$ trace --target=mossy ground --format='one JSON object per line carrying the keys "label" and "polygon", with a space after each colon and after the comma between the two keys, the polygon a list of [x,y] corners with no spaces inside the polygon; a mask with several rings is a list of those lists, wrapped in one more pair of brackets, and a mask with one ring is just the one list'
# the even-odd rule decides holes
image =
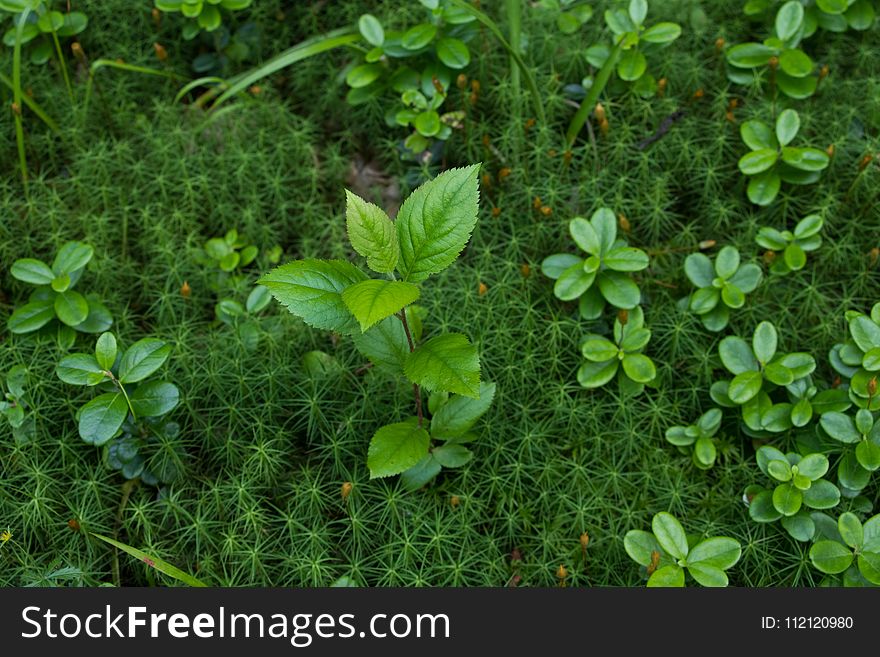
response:
{"label": "mossy ground", "polygon": [[[0,372],[19,362],[29,367],[38,435],[21,446],[0,426],[0,526],[14,535],[0,550],[0,584],[112,582],[110,550],[68,527],[68,520],[150,551],[216,585],[321,586],[347,574],[366,586],[502,586],[518,573],[524,586],[555,586],[559,564],[567,566],[569,585],[639,585],[641,576],[622,548],[626,530],[648,527],[652,514],[668,509],[693,533],[732,535],[743,544],[743,558],[731,572],[731,584],[746,586],[811,585],[821,579],[808,563],[807,546],[791,540],[779,527],[752,523],[740,498],[745,485],[761,481],[752,445],[729,415],[722,426],[729,446],[712,471],[701,471],[662,438],[668,425],[691,422],[712,404],[707,389],[720,372],[716,336],[676,304],[690,290],[681,263],[701,239],[736,245],[747,258],[761,258],[753,239],[760,225],[789,227],[811,211],[826,216],[825,243],[802,272],[763,284],[734,315],[728,332],[749,336],[758,321],[770,318],[779,328],[784,349],[811,351],[820,363],[816,378],[831,381],[826,351],[845,335],[844,311],[880,301],[880,275],[868,252],[880,245],[879,172],[873,166],[853,186],[861,157],[879,149],[880,56],[875,33],[821,34],[809,42],[810,53],[831,71],[814,98],[795,103],[729,84],[714,44],[719,36],[733,43],[762,35],[762,25],[745,21],[738,2],[652,2],[651,18],[681,21],[683,38],[648,61],[652,73],[669,79],[665,95],[645,100],[626,90],[606,98],[610,134],[579,142],[568,164],[562,135],[573,112],[561,90],[588,72],[582,53],[601,34],[601,12],[575,36],[561,38],[549,17],[528,7],[523,29],[549,121],[529,128],[531,100],[512,83],[508,58],[486,32],[468,74],[482,83],[476,106],[454,90],[450,102],[467,105],[466,129],[451,138],[444,158],[449,165],[481,161],[492,182],[483,186],[478,230],[459,262],[424,286],[428,329],[463,331],[480,346],[484,376],[499,385],[472,463],[417,493],[404,492],[395,480],[368,480],[366,445],[375,428],[411,412],[408,390],[368,371],[350,343],[307,328],[273,304],[257,351],[246,351],[230,329],[214,322],[210,275],[191,255],[205,240],[235,227],[264,250],[281,244],[285,257],[352,257],[344,237],[343,194],[350,163],[358,154],[376,158],[390,175],[412,181],[415,176],[396,155],[401,133],[385,126],[380,102],[351,109],[344,103],[346,52],[336,51],[289,68],[215,121],[172,100],[180,84],[114,71],[103,71],[88,115],[81,113],[85,80],[76,76],[72,109],[56,69],[26,66],[26,84],[63,127],[56,139],[31,115],[25,116],[31,184],[26,197],[18,173],[11,113],[2,120],[3,175],[0,181],[0,322],[25,298],[26,288],[7,273],[16,257],[46,257],[69,238],[94,244],[97,256],[79,287],[99,293],[115,316],[115,331],[124,345],[151,334],[175,345],[167,370],[184,397],[172,418],[181,424],[186,467],[183,480],[165,489],[137,486],[121,507],[123,478],[102,465],[100,452],[79,440],[73,413],[90,395],[55,378],[56,345],[6,333],[0,338]],[[590,329],[572,305],[557,301],[538,267],[545,254],[571,249],[566,223],[603,205],[627,216],[630,242],[656,255],[640,279],[647,322],[654,332],[648,351],[658,366],[658,385],[635,399],[617,395],[614,386],[588,393],[576,384],[579,339]],[[766,210],[749,204],[736,162],[745,149],[725,113],[734,98],[736,123],[793,106],[801,113],[803,144],[836,148],[831,167],[814,187],[788,189]],[[149,12],[118,2],[86,3],[92,22],[81,41],[87,55],[155,66],[154,40],[169,51],[168,66],[186,75],[194,53],[168,18],[157,35]],[[352,22],[367,8],[392,26],[413,22],[396,2],[285,3],[269,0],[252,12],[263,32],[266,57],[308,36]],[[301,355],[314,348],[333,354],[345,366],[341,379],[311,380],[302,368]],[[123,556],[119,581],[126,586],[166,580]],[[634,147],[679,107],[687,115],[645,151]],[[263,256],[247,270],[251,281],[269,266]],[[578,538],[590,534],[585,562]],[[346,501],[339,492],[345,481],[354,483]],[[534,211],[536,195],[553,213]],[[78,348],[91,349],[92,338],[80,337]],[[229,291],[242,301],[248,286]]]}

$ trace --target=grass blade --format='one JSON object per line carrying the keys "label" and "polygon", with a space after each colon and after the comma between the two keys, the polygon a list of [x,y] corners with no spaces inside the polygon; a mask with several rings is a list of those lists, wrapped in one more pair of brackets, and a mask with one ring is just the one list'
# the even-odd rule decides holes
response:
{"label": "grass blade", "polygon": [[90,531],[91,535],[125,552],[161,572],[191,587],[207,587],[207,585],[196,578],[157,557],[153,557],[137,549],[111,538]]}
{"label": "grass blade", "polygon": [[602,92],[607,84],[611,74],[615,67],[621,51],[621,46],[619,42],[612,50],[607,59],[597,74],[592,85],[570,123],[566,135],[566,142],[570,149],[573,145]]}
{"label": "grass blade", "polygon": [[181,80],[188,79],[173,72],[130,64],[113,60],[105,59],[98,59],[93,62],[89,68],[89,75],[83,109],[83,115],[87,114],[92,92],[93,85],[96,73],[103,68],[110,68],[147,75],[165,77],[170,79]]}
{"label": "grass blade", "polygon": [[517,65],[529,89],[537,116],[541,123],[546,123],[544,109],[535,79],[517,50],[508,43],[498,25],[486,14],[461,0],[451,0],[454,5],[470,13],[480,22],[489,29]]}
{"label": "grass blade", "polygon": [[22,12],[16,28],[13,58],[13,74],[12,85],[14,104],[14,111],[13,111],[20,170],[26,197],[28,192],[28,174],[21,109],[23,95],[21,84],[21,42],[24,26],[31,11],[29,7]]}
{"label": "grass blade", "polygon": [[261,79],[312,56],[340,47],[354,44],[361,38],[359,34],[353,32],[348,28],[342,28],[302,42],[277,55],[258,67],[230,79],[229,86],[214,103],[213,108],[217,108],[231,98]]}

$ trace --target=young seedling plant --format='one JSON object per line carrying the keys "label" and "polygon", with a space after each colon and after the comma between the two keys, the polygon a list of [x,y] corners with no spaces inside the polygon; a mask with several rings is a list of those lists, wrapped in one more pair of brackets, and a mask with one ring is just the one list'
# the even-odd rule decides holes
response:
{"label": "young seedling plant", "polygon": [[[119,349],[114,334],[105,331],[97,340],[94,353],[78,353],[65,356],[56,366],[56,375],[64,382],[73,385],[94,387],[102,393],[77,410],[79,436],[88,444],[107,447],[105,454],[109,465],[121,470],[128,479],[139,477],[147,483],[166,482],[174,479],[180,469],[175,465],[176,449],[172,443],[179,428],[173,423],[164,426],[160,421],[178,405],[180,396],[177,386],[167,381],[147,380],[168,360],[172,347],[159,339],[148,337],[137,341],[126,350]],[[147,446],[160,445],[160,453],[153,468],[148,467]],[[163,451],[172,451],[171,458]]]}
{"label": "young seedling plant", "polygon": [[203,31],[212,32],[220,28],[223,23],[223,10],[230,12],[240,11],[247,8],[252,4],[252,0],[154,0],[155,8],[164,13],[181,13],[186,19],[182,33],[184,39],[189,40],[193,39]]}
{"label": "young seedling plant", "polygon": [[714,401],[724,407],[740,407],[746,433],[755,437],[762,437],[790,429],[797,423],[800,427],[805,423],[801,415],[807,411],[787,401],[774,404],[770,394],[778,387],[788,386],[812,373],[816,367],[815,359],[806,352],[778,353],[778,336],[775,325],[765,320],[756,327],[751,344],[737,336],[728,336],[719,343],[718,351],[722,364],[734,376],[732,380],[715,382],[709,391]]}
{"label": "young seedling plant", "polygon": [[850,399],[856,406],[873,411],[880,410],[880,395],[877,394],[880,375],[880,302],[873,306],[869,315],[856,311],[847,311],[846,315],[849,331],[849,338],[844,342],[834,346],[829,355],[832,366],[836,371],[849,380],[848,390]]}
{"label": "young seedling plant", "polygon": [[844,493],[851,497],[865,488],[868,484],[872,473],[880,469],[880,421],[875,421],[871,411],[863,408],[857,411],[854,418],[841,412],[830,412],[823,415],[820,420],[821,429],[835,442],[843,445],[843,452],[837,471],[838,481]]}
{"label": "young seedling plant", "polygon": [[666,440],[673,445],[677,446],[682,453],[692,452],[693,463],[700,469],[709,469],[714,465],[717,454],[717,450],[714,437],[721,425],[722,417],[722,411],[717,408],[712,408],[701,415],[699,419],[693,424],[686,426],[677,425],[668,428],[665,433]]}
{"label": "young seedling plant", "polygon": [[402,126],[413,130],[403,143],[412,156],[429,148],[432,140],[447,141],[455,127],[461,127],[465,112],[457,110],[440,113],[449,95],[455,75],[470,64],[471,56],[467,43],[478,34],[475,16],[444,0],[419,0],[430,11],[429,19],[402,32],[386,31],[379,20],[371,14],[364,14],[359,19],[358,28],[367,45],[362,60],[347,72],[346,82],[350,88],[346,100],[353,105],[363,104],[380,95],[390,88],[399,96],[399,101],[388,108],[385,119],[389,126]]}
{"label": "young seedling plant", "polygon": [[818,541],[811,547],[809,555],[812,563],[818,570],[826,574],[833,575],[844,573],[844,585],[863,585],[862,578],[872,585],[880,586],[880,515],[875,515],[863,524],[855,513],[845,512],[838,519],[836,531],[829,537]]}
{"label": "young seedling plant", "polygon": [[[861,31],[869,29],[873,25],[876,14],[874,0],[817,0],[805,6],[803,29],[803,38],[808,38],[815,34],[818,28],[837,33],[844,32],[850,29]],[[743,10],[747,16],[757,17],[767,12],[776,4],[777,0],[747,0]]]}
{"label": "young seedling plant", "polygon": [[33,414],[26,400],[26,385],[28,377],[27,369],[22,365],[16,365],[11,368],[6,375],[5,380],[6,391],[0,401],[0,414],[4,417],[10,428],[17,444],[24,444],[30,442],[35,432],[35,422]]}
{"label": "young seedling plant", "polygon": [[606,10],[604,16],[606,24],[613,34],[614,48],[603,44],[594,45],[586,50],[587,62],[601,70],[608,60],[616,61],[616,71],[620,80],[632,84],[635,92],[644,97],[651,97],[657,93],[657,83],[655,77],[647,71],[647,54],[669,45],[681,35],[681,26],[671,22],[661,22],[649,26],[645,25],[648,9],[648,0],[630,0],[627,10],[620,8]]}
{"label": "young seedling plant", "polygon": [[260,338],[260,327],[259,316],[268,306],[272,298],[269,289],[261,285],[255,285],[249,294],[244,305],[232,298],[223,298],[215,306],[215,315],[217,320],[235,329],[242,344],[246,350],[253,351],[258,346]]}
{"label": "young seedling plant", "polygon": [[573,218],[569,224],[569,231],[576,245],[587,254],[586,258],[566,252],[549,256],[542,261],[542,272],[554,281],[554,295],[564,301],[578,300],[581,318],[590,320],[600,318],[607,302],[617,308],[630,310],[637,307],[641,298],[641,293],[631,273],[647,269],[649,262],[648,255],[642,250],[629,246],[627,242],[617,237],[617,219],[610,208],[600,208],[594,212],[589,221],[581,217]]}
{"label": "young seedling plant", "polygon": [[[411,309],[421,293],[420,284],[451,265],[468,243],[477,219],[479,195],[477,181],[479,164],[447,171],[416,189],[402,205],[394,222],[378,207],[347,191],[346,219],[349,239],[355,251],[366,259],[366,267],[385,278],[372,278],[348,261],[309,259],[294,261],[274,269],[259,280],[281,304],[311,327],[353,336],[354,345],[380,370],[404,377],[412,384],[416,415],[381,427],[372,436],[367,457],[371,479],[407,473],[405,483],[409,488],[430,480],[441,466],[458,467],[471,459],[471,451],[462,444],[474,438],[468,431],[490,404],[496,388],[480,381],[480,363],[476,347],[462,333],[442,333],[421,341],[421,317]],[[436,411],[428,424],[423,391],[439,395],[427,410]],[[435,440],[446,444],[434,447]]]}
{"label": "young seedling plant", "polygon": [[807,258],[806,254],[821,247],[822,239],[819,233],[823,225],[823,219],[818,215],[812,214],[799,221],[795,227],[794,231],[785,230],[781,231],[770,227],[761,227],[756,237],[757,244],[768,250],[772,257],[770,269],[771,273],[784,276],[794,271],[799,271],[805,266]]}
{"label": "young seedling plant", "polygon": [[690,310],[699,316],[706,329],[716,332],[723,330],[729,322],[730,310],[741,308],[745,303],[746,295],[754,291],[760,282],[763,275],[759,266],[752,263],[741,263],[740,253],[732,246],[725,246],[719,251],[713,264],[709,257],[702,253],[691,254],[685,259],[684,270],[689,280],[698,288],[686,301]]}
{"label": "young seedling plant", "polygon": [[640,530],[631,530],[625,535],[624,546],[628,555],[645,569],[648,587],[685,587],[685,572],[704,587],[727,587],[729,578],[725,572],[739,561],[741,554],[740,544],[730,537],[715,537],[703,539],[687,536],[679,521],[669,513],[661,512],[654,516],[652,522],[653,533]]}
{"label": "young seedling plant", "polygon": [[748,505],[750,517],[757,522],[767,523],[779,520],[788,533],[798,541],[810,541],[815,533],[815,521],[804,508],[823,510],[838,506],[842,492],[832,483],[822,478],[829,470],[829,460],[822,454],[811,454],[804,456],[793,452],[784,453],[774,447],[765,445],[758,449],[756,456],[757,463],[762,472],[772,480],[774,485],[772,489],[749,485],[745,492],[744,499]]}
{"label": "young seedling plant", "polygon": [[773,131],[764,121],[750,120],[743,123],[740,130],[743,141],[752,150],[740,158],[738,165],[741,172],[749,178],[747,193],[750,201],[760,206],[769,206],[779,193],[782,182],[798,185],[808,185],[816,182],[824,169],[828,167],[830,160],[829,154],[819,148],[790,146],[800,129],[800,119],[798,113],[790,108],[780,112]]}
{"label": "young seedling plant", "polygon": [[[12,14],[12,26],[4,32],[3,40],[5,45],[11,47],[15,46],[17,27],[23,23],[21,34],[21,45],[26,45],[31,63],[39,65],[48,62],[54,54],[63,62],[61,39],[73,37],[83,32],[88,24],[88,17],[81,11],[71,11],[67,6],[63,12],[52,8],[53,3],[36,0],[0,0],[0,11]],[[67,4],[59,2],[54,4],[60,5]],[[29,7],[31,11],[25,12]],[[66,69],[63,69],[66,77]]]}
{"label": "young seedling plant", "polygon": [[803,4],[798,0],[791,0],[782,5],[776,15],[774,26],[775,34],[761,43],[750,42],[736,45],[727,50],[728,76],[733,83],[748,85],[758,76],[762,79],[767,78],[774,93],[777,88],[791,98],[802,99],[812,96],[817,87],[818,79],[812,74],[816,64],[799,46],[805,34],[805,13]]}
{"label": "young seedling plant", "polygon": [[577,377],[580,384],[586,388],[597,388],[606,384],[619,373],[620,388],[624,393],[639,394],[644,390],[645,384],[651,383],[656,377],[656,368],[652,360],[641,353],[650,340],[651,331],[645,327],[643,313],[639,306],[630,311],[622,310],[618,314],[613,327],[613,342],[606,337],[596,334],[587,334],[581,344],[581,351],[586,361],[578,370]]}
{"label": "young seedling plant", "polygon": [[107,330],[113,321],[109,311],[94,295],[82,295],[74,289],[95,252],[91,246],[77,242],[67,242],[58,252],[51,267],[42,261],[34,258],[25,258],[14,261],[10,271],[13,277],[36,287],[25,305],[15,310],[8,320],[8,327],[11,333],[20,334],[52,329],[55,324],[59,345],[69,347],[75,339],[75,331],[87,333],[100,333]]}

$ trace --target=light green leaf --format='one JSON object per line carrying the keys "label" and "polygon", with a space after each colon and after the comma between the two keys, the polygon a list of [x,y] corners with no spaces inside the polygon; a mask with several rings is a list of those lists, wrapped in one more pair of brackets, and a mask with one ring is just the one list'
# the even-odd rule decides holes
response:
{"label": "light green leaf", "polygon": [[643,76],[647,68],[647,61],[645,55],[636,48],[632,48],[623,52],[618,61],[617,68],[617,73],[622,80],[629,81],[635,81]]}
{"label": "light green leaf", "polygon": [[418,50],[429,44],[434,38],[437,32],[437,26],[427,23],[422,23],[411,28],[404,33],[401,40],[401,45],[408,50]]}
{"label": "light green leaf", "polygon": [[95,537],[122,550],[140,561],[172,578],[177,580],[190,587],[207,587],[204,583],[194,577],[159,558],[148,554],[114,539],[93,532],[89,532]]}
{"label": "light green leaf", "polygon": [[752,151],[741,157],[738,163],[738,167],[743,174],[751,176],[764,172],[771,168],[777,162],[778,154],[776,150],[772,149],[761,149]]}
{"label": "light green leaf", "polygon": [[541,268],[543,274],[549,278],[555,280],[559,278],[566,270],[577,265],[583,265],[584,259],[572,254],[554,254],[546,258],[542,261]]}
{"label": "light green leaf", "polygon": [[809,556],[811,561],[816,568],[822,572],[828,574],[836,574],[841,573],[849,568],[853,560],[853,554],[849,549],[837,541],[823,540],[814,544],[810,550]]}
{"label": "light green leaf", "polygon": [[624,547],[626,552],[634,561],[643,566],[649,566],[652,562],[652,552],[660,553],[662,549],[653,534],[642,530],[629,530],[624,537]]}
{"label": "light green leaf", "polygon": [[850,333],[855,343],[863,352],[867,352],[875,347],[880,346],[880,327],[868,317],[864,315],[858,315],[849,322]]}
{"label": "light green leaf", "polygon": [[800,128],[800,121],[798,113],[791,109],[785,109],[778,117],[776,123],[776,135],[779,145],[786,146],[794,139]]}
{"label": "light green leaf", "polygon": [[721,360],[726,369],[735,375],[750,371],[758,372],[759,364],[754,355],[753,351],[745,340],[736,336],[728,336],[719,343],[718,351]]}
{"label": "light green leaf", "polygon": [[132,345],[124,353],[120,362],[118,379],[122,383],[134,383],[145,379],[161,367],[170,355],[172,347],[161,340],[154,338],[143,338]]}
{"label": "light green leaf", "polygon": [[349,286],[367,279],[367,275],[350,263],[339,260],[324,260],[309,259],[290,262],[274,269],[257,281],[268,288],[279,302],[293,314],[303,319],[305,323],[316,328],[346,333],[350,333],[357,329],[357,322],[342,300],[341,292]]}
{"label": "light green leaf", "polygon": [[92,354],[72,354],[62,358],[56,366],[56,374],[58,378],[66,383],[74,385],[92,386],[102,382],[105,378],[103,368]]}
{"label": "light green leaf", "polygon": [[845,544],[852,548],[860,548],[864,540],[864,536],[862,524],[856,515],[851,512],[845,512],[838,518],[838,530]]}
{"label": "light green leaf", "polygon": [[728,584],[728,577],[723,571],[715,566],[702,562],[688,565],[688,571],[695,580],[704,587],[726,587]]}
{"label": "light green leaf", "polygon": [[660,22],[646,29],[640,36],[640,40],[650,43],[663,44],[670,43],[678,38],[681,33],[681,28],[678,24],[670,22]]}
{"label": "light green leaf", "polygon": [[734,539],[726,537],[715,537],[704,540],[695,546],[689,553],[687,557],[688,570],[693,564],[702,563],[723,570],[730,568],[739,561],[741,554],[740,544]]}
{"label": "light green leaf", "polygon": [[854,423],[851,417],[840,412],[831,411],[822,415],[820,419],[820,424],[827,434],[836,440],[845,443],[858,443],[862,438],[861,434],[857,431]]}
{"label": "light green leaf", "polygon": [[417,283],[446,268],[455,260],[466,245],[476,222],[479,196],[477,185],[477,176],[480,165],[472,165],[468,167],[448,170],[418,188],[404,202],[395,221],[400,249],[400,258],[397,268],[404,280]]}
{"label": "light green leaf", "polygon": [[399,257],[399,250],[396,232],[393,222],[381,208],[346,190],[346,220],[349,239],[355,251],[366,258],[368,267],[378,273],[389,273],[395,270]]}
{"label": "light green leaf", "polygon": [[455,468],[463,466],[471,460],[474,456],[472,451],[463,445],[453,444],[448,444],[435,448],[432,452],[433,456],[443,467],[450,468]]}
{"label": "light green leaf", "polygon": [[820,171],[824,169],[828,166],[830,159],[828,155],[825,151],[814,148],[802,148],[784,147],[782,151],[782,160],[787,164],[799,170],[806,171]]}
{"label": "light green leaf", "polygon": [[613,306],[624,309],[632,309],[639,305],[641,298],[641,293],[635,282],[627,274],[607,270],[599,273],[596,277],[596,282],[603,297]]}
{"label": "light green leaf", "polygon": [[52,283],[56,276],[54,272],[43,262],[39,260],[30,258],[23,258],[15,261],[10,269],[11,275],[18,280],[35,285],[46,285]]}
{"label": "light green leaf", "polygon": [[792,484],[788,483],[783,483],[776,487],[772,497],[774,506],[783,516],[792,516],[800,510],[802,504],[803,498],[802,492]]}
{"label": "light green leaf", "polygon": [[589,360],[597,362],[604,362],[617,357],[619,351],[618,346],[606,338],[598,335],[588,335],[581,344],[581,351],[583,356]]}
{"label": "light green leaf", "polygon": [[645,269],[649,263],[649,259],[646,253],[640,249],[629,247],[620,247],[609,251],[603,259],[606,266],[616,271],[623,272],[639,271]]}
{"label": "light green leaf", "polygon": [[652,588],[660,588],[683,587],[685,582],[684,571],[677,565],[668,565],[657,569],[650,577],[647,583],[647,587]]}
{"label": "light green leaf", "polygon": [[756,396],[761,390],[763,378],[760,372],[751,371],[747,371],[736,375],[730,383],[728,390],[728,394],[731,400],[737,404],[744,404]]}
{"label": "light green leaf", "polygon": [[356,332],[352,337],[355,347],[377,367],[391,374],[403,375],[403,367],[410,352],[409,346],[401,320],[395,315],[380,322],[365,332]]}
{"label": "light green leaf", "polygon": [[95,353],[96,361],[103,370],[111,370],[115,362],[117,354],[117,344],[115,336],[112,333],[106,332],[100,335],[96,343]]}
{"label": "light green leaf", "polygon": [[68,242],[60,249],[53,262],[52,269],[56,274],[71,273],[83,268],[92,258],[94,251],[91,246],[77,242]]}
{"label": "light green leaf", "polygon": [[367,463],[371,479],[391,476],[403,472],[419,463],[428,453],[430,438],[427,431],[418,427],[414,422],[402,422],[384,426],[378,429],[371,439],[368,451]]}
{"label": "light green leaf", "polygon": [[480,395],[480,368],[477,350],[463,334],[449,333],[434,337],[418,347],[408,356],[403,370],[409,380],[431,391],[435,390],[452,392],[479,399]]}
{"label": "light green leaf", "polygon": [[665,512],[660,512],[653,517],[652,524],[652,530],[657,540],[663,549],[675,559],[686,559],[689,549],[686,535],[679,521],[670,514]]}
{"label": "light green leaf", "polygon": [[750,149],[754,151],[766,149],[776,149],[778,145],[771,129],[766,123],[756,120],[750,120],[743,123],[740,128],[740,133],[743,140]]}
{"label": "light green leaf", "polygon": [[685,260],[684,265],[684,269],[687,276],[694,285],[699,288],[705,288],[711,286],[715,276],[714,268],[711,261],[705,254],[699,253],[695,253],[688,256]]}
{"label": "light green leaf", "polygon": [[786,41],[795,35],[799,30],[804,19],[804,9],[802,4],[797,0],[790,0],[781,7],[777,14],[775,24],[776,32],[779,39]]}
{"label": "light green leaf", "polygon": [[[803,78],[809,75],[813,70],[815,65],[812,59],[800,49],[789,49],[782,52],[779,57],[779,68],[786,74],[795,78]],[[780,140],[783,146],[787,143]]]}
{"label": "light green leaf", "polygon": [[591,223],[582,217],[576,217],[569,222],[569,230],[572,237],[579,248],[591,255],[600,255],[602,251],[602,247],[599,238],[599,236]]}
{"label": "light green leaf", "polygon": [[383,28],[379,20],[374,16],[370,14],[364,14],[360,16],[358,23],[359,30],[361,34],[367,42],[374,46],[379,47],[383,45],[385,36]]}
{"label": "light green leaf", "polygon": [[115,436],[128,415],[128,406],[121,392],[104,393],[90,401],[80,409],[78,427],[80,436],[85,442],[98,446],[102,445]]}
{"label": "light green leaf", "polygon": [[741,290],[745,295],[755,290],[761,280],[763,275],[759,266],[752,263],[748,263],[740,266],[736,273],[730,278],[728,282],[734,285]]}
{"label": "light green leaf", "polygon": [[617,220],[612,209],[603,207],[596,210],[592,215],[590,221],[594,228],[599,239],[600,249],[601,253],[597,255],[603,255],[613,248],[615,242],[617,237]]}
{"label": "light green leaf", "polygon": [[798,469],[800,474],[805,476],[812,481],[816,481],[826,474],[829,468],[829,462],[827,457],[821,454],[809,454],[801,459],[797,464]]}
{"label": "light green leaf", "polygon": [[622,364],[624,371],[630,379],[639,383],[648,383],[656,377],[656,370],[653,362],[648,357],[641,354],[628,354],[623,357]]}
{"label": "light green leaf", "polygon": [[446,37],[439,40],[436,47],[437,51],[437,55],[441,62],[452,69],[464,69],[470,62],[471,58],[470,53],[465,43],[456,38],[450,37]]}
{"label": "light green leaf", "polygon": [[590,389],[600,387],[612,379],[617,372],[620,361],[615,359],[604,362],[594,362],[588,361],[582,364],[578,370],[577,375],[578,382],[582,387]]}
{"label": "light green leaf", "polygon": [[353,89],[360,89],[366,87],[378,79],[382,74],[384,69],[382,65],[377,63],[364,63],[353,68],[346,74],[346,83]]}
{"label": "light green leaf", "polygon": [[583,263],[581,261],[565,270],[558,278],[554,286],[554,295],[561,300],[568,301],[576,299],[585,293],[593,284],[596,278],[596,272],[587,272],[584,270]]}
{"label": "light green leaf", "polygon": [[72,327],[77,325],[85,321],[89,313],[89,307],[85,298],[77,292],[72,290],[68,290],[55,296],[54,305],[55,313],[60,321],[65,324]]}
{"label": "light green leaf", "polygon": [[769,363],[776,353],[778,341],[777,331],[773,324],[767,321],[762,321],[757,327],[753,336],[752,349],[759,362],[763,365]]}
{"label": "light green leaf", "polygon": [[434,458],[433,454],[429,453],[415,465],[401,473],[400,480],[401,485],[408,491],[414,491],[419,489],[428,484],[442,469],[441,464]]}
{"label": "light green leaf", "polygon": [[342,300],[358,321],[363,332],[382,320],[397,313],[406,306],[418,299],[419,295],[418,287],[410,283],[395,281],[370,279],[354,284],[342,291]]}

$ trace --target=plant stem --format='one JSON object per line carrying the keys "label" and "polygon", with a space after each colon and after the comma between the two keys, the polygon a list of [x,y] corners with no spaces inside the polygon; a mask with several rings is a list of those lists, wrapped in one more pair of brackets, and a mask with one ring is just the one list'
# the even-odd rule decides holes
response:
{"label": "plant stem", "polygon": [[72,87],[68,72],[67,66],[64,57],[56,31],[53,28],[52,32],[52,36],[55,48],[62,74],[71,102],[72,104],[74,101],[74,96]]}
{"label": "plant stem", "polygon": [[26,198],[29,198],[28,173],[21,109],[23,94],[21,84],[21,52],[23,28],[32,9],[26,8],[22,13],[15,34],[15,39],[13,55],[13,111],[20,170],[22,177],[23,186]]}
{"label": "plant stem", "polygon": [[615,67],[622,48],[622,41],[615,45],[604,64],[596,75],[593,84],[570,123],[566,135],[566,141],[569,148],[573,146],[581,129],[586,122],[589,115],[593,110],[598,99],[608,82]]}
{"label": "plant stem", "polygon": [[[423,422],[422,400],[419,385],[414,383],[413,384],[413,389],[416,402],[416,406],[418,419],[418,424],[419,428],[422,428]],[[411,353],[414,351],[415,347],[408,324],[406,317],[406,310],[404,309],[400,311],[398,316],[402,323],[409,347]]]}

